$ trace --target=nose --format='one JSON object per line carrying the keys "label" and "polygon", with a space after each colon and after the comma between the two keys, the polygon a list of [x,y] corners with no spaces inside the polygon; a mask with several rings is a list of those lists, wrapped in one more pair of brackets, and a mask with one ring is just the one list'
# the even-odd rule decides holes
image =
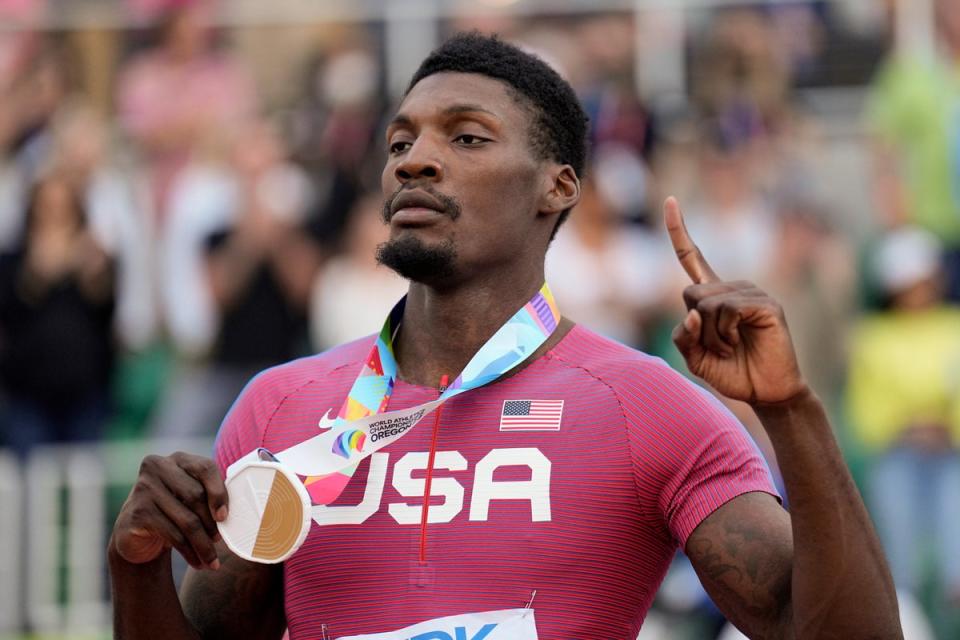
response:
{"label": "nose", "polygon": [[425,137],[419,137],[403,156],[396,166],[394,172],[398,181],[402,184],[415,180],[425,178],[434,181],[442,180],[443,174],[442,165],[435,150]]}

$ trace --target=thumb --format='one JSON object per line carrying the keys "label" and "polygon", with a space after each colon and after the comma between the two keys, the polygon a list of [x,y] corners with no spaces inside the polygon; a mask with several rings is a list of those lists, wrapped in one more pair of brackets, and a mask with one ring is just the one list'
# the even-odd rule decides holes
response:
{"label": "thumb", "polygon": [[690,309],[682,322],[675,327],[672,333],[672,338],[674,343],[683,356],[687,359],[697,351],[703,349],[700,344],[702,325],[702,319],[699,313],[696,309]]}

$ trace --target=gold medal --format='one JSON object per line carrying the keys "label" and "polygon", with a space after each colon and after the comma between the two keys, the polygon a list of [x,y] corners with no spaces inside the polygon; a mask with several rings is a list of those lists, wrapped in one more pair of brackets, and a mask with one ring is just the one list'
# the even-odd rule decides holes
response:
{"label": "gold medal", "polygon": [[300,479],[276,462],[268,461],[251,461],[233,472],[225,482],[230,497],[228,518],[217,525],[225,543],[236,555],[248,560],[264,563],[280,563],[295,552],[305,540],[310,528],[310,499]]}

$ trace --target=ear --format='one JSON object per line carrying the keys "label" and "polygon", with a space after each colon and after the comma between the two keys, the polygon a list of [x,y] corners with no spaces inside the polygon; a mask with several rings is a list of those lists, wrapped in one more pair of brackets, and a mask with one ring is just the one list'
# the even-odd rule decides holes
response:
{"label": "ear", "polygon": [[576,173],[570,165],[564,165],[554,164],[548,168],[545,180],[539,211],[540,215],[549,216],[556,215],[575,206],[579,202],[581,195],[581,186],[580,181]]}

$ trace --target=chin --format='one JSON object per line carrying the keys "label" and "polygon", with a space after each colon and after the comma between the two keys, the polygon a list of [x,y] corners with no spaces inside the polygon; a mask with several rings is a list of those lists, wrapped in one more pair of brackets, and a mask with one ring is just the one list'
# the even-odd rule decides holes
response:
{"label": "chin", "polygon": [[409,233],[402,233],[378,246],[376,256],[378,262],[394,271],[402,277],[412,281],[432,286],[436,286],[448,283],[455,278],[457,253],[452,241],[448,240],[428,244],[416,235]]}

